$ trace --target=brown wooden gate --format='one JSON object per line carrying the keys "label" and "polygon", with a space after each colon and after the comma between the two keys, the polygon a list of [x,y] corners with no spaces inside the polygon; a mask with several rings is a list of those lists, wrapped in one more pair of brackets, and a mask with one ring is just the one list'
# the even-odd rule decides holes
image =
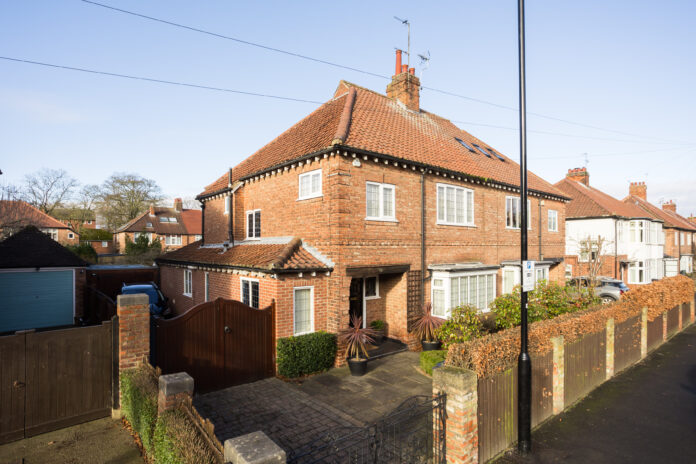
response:
{"label": "brown wooden gate", "polygon": [[184,371],[194,378],[196,391],[205,392],[250,382],[273,376],[275,372],[275,336],[274,323],[275,303],[264,309],[256,309],[237,301],[219,298],[214,301],[201,304],[172,319],[155,318],[151,335],[155,337],[153,361],[165,374]]}
{"label": "brown wooden gate", "polygon": [[112,407],[112,322],[106,322],[101,325],[39,332],[25,331],[0,338],[0,444],[109,415]]}

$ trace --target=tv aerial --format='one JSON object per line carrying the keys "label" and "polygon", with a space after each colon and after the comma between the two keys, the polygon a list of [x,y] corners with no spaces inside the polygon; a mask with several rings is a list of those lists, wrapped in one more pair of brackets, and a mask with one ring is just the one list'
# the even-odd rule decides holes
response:
{"label": "tv aerial", "polygon": [[407,45],[408,47],[406,53],[408,58],[407,59],[407,66],[411,67],[410,66],[410,22],[406,19],[402,19],[398,17],[394,16],[393,16],[396,20],[407,26],[408,32],[408,40]]}

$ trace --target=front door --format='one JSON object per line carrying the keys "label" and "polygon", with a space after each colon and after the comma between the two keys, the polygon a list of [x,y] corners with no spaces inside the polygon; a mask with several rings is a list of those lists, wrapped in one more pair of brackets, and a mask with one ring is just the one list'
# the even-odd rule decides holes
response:
{"label": "front door", "polygon": [[[352,278],[350,287],[349,306],[349,316],[352,321],[352,317],[363,317],[363,278]],[[352,322],[350,322],[350,326],[353,327]],[[363,323],[364,326],[364,320]]]}

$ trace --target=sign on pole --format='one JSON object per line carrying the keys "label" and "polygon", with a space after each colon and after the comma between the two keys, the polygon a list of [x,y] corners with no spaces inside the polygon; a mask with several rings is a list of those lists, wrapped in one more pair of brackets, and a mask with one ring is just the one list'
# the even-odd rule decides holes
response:
{"label": "sign on pole", "polygon": [[522,291],[527,292],[533,291],[535,287],[535,261],[522,261]]}

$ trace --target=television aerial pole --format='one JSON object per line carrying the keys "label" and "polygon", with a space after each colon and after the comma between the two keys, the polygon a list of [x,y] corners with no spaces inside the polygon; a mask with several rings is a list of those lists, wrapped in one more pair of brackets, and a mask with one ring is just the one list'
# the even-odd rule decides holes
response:
{"label": "television aerial pole", "polygon": [[402,19],[398,17],[394,16],[394,20],[395,19],[403,24],[407,26],[408,31],[407,54],[407,66],[410,67],[410,22],[406,19]]}

